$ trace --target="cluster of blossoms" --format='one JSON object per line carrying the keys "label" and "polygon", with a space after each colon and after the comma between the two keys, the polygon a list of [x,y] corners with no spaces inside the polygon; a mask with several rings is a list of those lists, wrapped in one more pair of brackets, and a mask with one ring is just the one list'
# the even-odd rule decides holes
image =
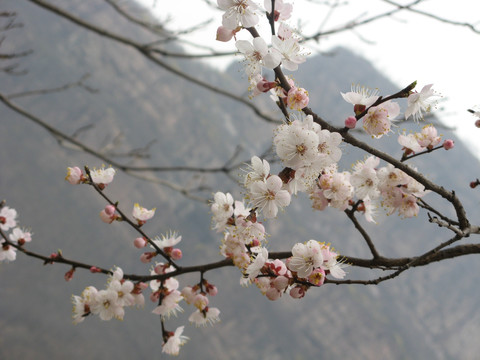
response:
{"label": "cluster of blossoms", "polygon": [[268,258],[268,250],[264,247],[259,249],[254,259],[245,271],[245,279],[254,283],[268,299],[274,301],[280,298],[282,294],[288,292],[291,297],[296,299],[303,298],[310,287],[315,286],[317,287],[323,284],[328,273],[335,278],[342,279],[346,275],[343,269],[344,264],[338,261],[338,254],[331,249],[330,246],[315,240],[310,240],[305,243],[298,243],[293,246],[292,251],[292,257],[287,258],[285,262],[278,259],[273,260]]}
{"label": "cluster of blossoms", "polygon": [[[353,85],[351,91],[347,93],[341,93],[345,101],[351,103],[354,107],[354,113],[358,116],[366,111],[363,121],[363,127],[365,131],[373,137],[379,138],[391,131],[392,123],[400,113],[400,109],[399,104],[390,100],[383,102],[379,101],[378,90],[371,91],[370,89]],[[410,117],[417,121],[423,118],[423,112],[430,112],[431,105],[434,101],[434,98],[439,96],[431,89],[432,83],[423,87],[420,93],[416,92],[410,92],[407,97],[407,101],[408,105],[404,115],[406,120]],[[355,128],[355,122],[349,117],[346,121],[345,125],[349,128]],[[372,106],[378,102],[381,102],[377,106]]]}
{"label": "cluster of blossoms", "polygon": [[[356,163],[351,171],[339,172],[337,164],[342,156],[340,134],[323,128],[309,115],[280,125],[275,130],[273,142],[277,156],[285,167],[278,175],[271,173],[269,162],[253,156],[244,180],[247,205],[242,201],[237,201],[228,193],[216,192],[211,206],[213,229],[224,233],[220,251],[223,256],[232,260],[242,273],[241,284],[254,283],[269,300],[277,300],[285,293],[296,299],[302,298],[311,287],[324,285],[327,275],[339,280],[345,277],[344,262],[330,245],[312,239],[292,246],[291,256],[284,260],[270,258],[267,248],[265,226],[256,219],[260,214],[266,219],[275,218],[281,210],[290,204],[293,195],[303,191],[309,195],[314,209],[323,210],[330,207],[345,211],[350,205],[352,210],[364,212],[367,221],[373,222],[376,207],[383,206],[389,214],[396,212],[403,217],[417,216],[419,209],[417,200],[429,192],[418,181],[390,164],[379,168],[380,159],[372,156]],[[106,288],[101,290],[89,285],[80,296],[72,295],[74,323],[80,323],[90,314],[98,315],[102,320],[124,319],[125,307],[145,305],[143,291],[150,287],[150,300],[156,305],[152,312],[162,318],[162,352],[176,356],[189,338],[183,335],[184,326],[180,326],[173,332],[164,330],[164,320],[184,311],[180,304],[182,300],[195,308],[187,320],[196,326],[219,323],[220,309],[209,306],[210,298],[218,293],[217,288],[202,277],[198,284],[180,289],[180,283],[173,275],[183,269],[174,262],[182,258],[182,251],[176,247],[183,238],[174,232],[151,239],[138,229],[154,216],[155,209],[149,210],[135,203],[132,213],[133,222],[127,220],[142,235],[133,241],[135,248],[142,249],[148,245],[154,250],[145,252],[140,257],[141,263],[149,263],[159,254],[168,261],[153,263],[147,283],[140,281],[136,283],[124,278],[122,269],[117,267],[110,272]],[[247,75],[254,95],[271,91],[273,99],[289,109],[300,111],[309,104],[308,92],[288,77],[289,90],[285,91],[278,79],[269,83],[262,73],[263,68],[275,69],[280,66],[289,71],[296,71],[307,55],[300,45],[300,40],[293,30],[283,22],[290,18],[293,6],[280,0],[265,0],[263,9],[251,0],[217,0],[218,5],[224,12],[221,25],[217,31],[217,41],[230,41],[241,29],[248,29],[254,37],[252,41],[238,40],[234,45],[245,58]],[[375,139],[390,133],[393,120],[400,114],[400,106],[392,100],[383,101],[376,91],[356,86],[350,92],[341,94],[345,100],[353,105],[354,115],[345,120],[346,130],[356,128],[357,120],[362,118],[365,131]],[[32,240],[29,232],[16,227],[16,210],[3,206],[0,210],[0,230],[5,231],[12,229],[8,241],[2,232],[0,260],[13,261],[16,255],[16,247]],[[405,148],[405,155],[435,148],[442,141],[433,125],[427,125],[418,133],[399,136],[399,143]],[[113,181],[115,169],[102,167],[84,172],[78,167],[69,168],[65,179],[72,184],[95,184],[100,191]],[[431,85],[426,85],[419,93],[411,91],[404,95],[408,103],[405,118],[421,119],[423,112],[429,111],[435,94]],[[271,37],[271,45],[259,37],[255,28],[263,12],[273,21],[282,21]],[[100,212],[100,217],[106,224],[128,219],[111,203]],[[453,148],[453,140],[446,140],[442,145],[447,150]],[[64,275],[66,280],[72,279],[75,266]],[[91,272],[106,272],[93,266]],[[61,256],[61,252],[51,255],[51,259]]]}
{"label": "cluster of blossoms", "polygon": [[225,233],[220,249],[223,256],[232,259],[233,263],[242,271],[242,284],[254,283],[268,299],[275,300],[288,291],[293,298],[302,298],[310,286],[321,286],[325,280],[325,276],[329,274],[337,278],[344,278],[345,272],[341,269],[343,264],[337,261],[338,255],[329,246],[311,239],[306,244],[298,243],[292,249],[293,256],[284,262],[279,259],[269,259],[268,251],[265,245],[266,235],[264,226],[257,219],[257,211],[261,210],[267,218],[275,217],[279,208],[288,205],[291,195],[287,189],[281,189],[285,186],[279,176],[269,174],[270,170],[268,162],[257,157],[252,157],[251,170],[245,177],[245,185],[250,192],[249,198],[253,208],[246,208],[243,202],[234,200],[231,194],[218,192],[214,195],[214,201],[211,207],[214,228]]}
{"label": "cluster of blossoms", "polygon": [[[149,299],[159,305],[151,312],[168,319],[171,315],[177,316],[177,312],[183,312],[183,308],[179,304],[183,299],[188,304],[192,304],[197,309],[189,316],[188,320],[196,326],[206,326],[208,323],[212,325],[220,321],[219,315],[221,311],[217,308],[209,306],[209,299],[206,295],[215,296],[218,292],[217,288],[213,285],[204,280],[192,287],[188,286],[179,291],[179,283],[177,279],[173,277],[166,277],[165,279],[149,281],[152,292]],[[177,328],[176,332],[164,332],[162,351],[172,355],[177,355],[179,351],[179,347],[185,343],[188,338],[184,336],[180,336],[183,332],[184,326]],[[162,263],[156,263],[151,273],[153,275],[166,275],[176,269],[170,265]]]}
{"label": "cluster of blossoms", "polygon": [[[104,189],[108,184],[112,182],[116,171],[110,167],[105,169],[105,166],[101,166],[103,167],[99,169],[94,169],[90,171],[90,175],[92,182],[96,184],[100,189]],[[84,183],[88,183],[89,181],[88,177],[85,175],[79,167],[67,167],[67,175],[65,178],[69,183],[74,185]]]}
{"label": "cluster of blossoms", "polygon": [[354,194],[360,202],[357,210],[364,212],[366,220],[370,222],[375,222],[374,217],[375,209],[382,205],[389,215],[397,211],[399,215],[406,218],[416,216],[419,209],[416,200],[428,193],[422,185],[404,172],[394,167],[390,164],[381,168],[377,168],[380,161],[377,157],[370,156],[364,161],[360,161],[355,164],[352,172],[337,172],[336,166],[332,166],[320,176],[317,182],[317,186],[310,194],[313,209],[323,210],[329,206],[342,210],[354,204]]}
{"label": "cluster of blossoms", "polygon": [[[7,206],[2,206],[0,209],[0,229],[2,232],[0,239],[0,262],[4,261],[8,262],[13,261],[17,258],[17,248],[14,246],[22,246],[26,243],[32,241],[32,234],[27,230],[17,226],[17,211]],[[7,234],[3,232],[10,232],[7,239]]]}
{"label": "cluster of blossoms", "polygon": [[321,126],[313,121],[313,117],[309,115],[302,120],[297,119],[291,122],[281,125],[276,128],[273,142],[275,146],[276,153],[286,167],[292,170],[289,174],[290,176],[286,178],[287,188],[293,195],[300,191],[307,191],[311,190],[315,182],[323,171],[340,160],[342,153],[339,147],[342,141],[341,135],[337,133],[333,133],[325,129],[321,129]]}
{"label": "cluster of blossoms", "polygon": [[[330,274],[337,278],[343,278],[346,273],[341,269],[342,264],[337,261],[338,255],[327,245],[310,239],[306,244],[298,243],[292,249],[293,256],[284,261],[277,259],[269,259],[268,249],[264,246],[266,234],[264,226],[257,221],[255,210],[246,208],[242,202],[233,200],[231,195],[218,192],[214,197],[214,202],[211,207],[213,218],[214,228],[224,231],[224,237],[220,252],[226,257],[231,258],[235,265],[241,269],[243,274],[242,283],[254,283],[269,300],[276,300],[288,291],[293,298],[302,298],[310,286],[319,286],[323,284],[326,275]],[[252,171],[246,175],[246,183],[250,186],[258,182],[264,181],[268,175],[269,167],[267,162],[255,157],[252,160]],[[280,180],[277,175],[271,175],[269,179],[274,176]]]}
{"label": "cluster of blossoms", "polygon": [[103,320],[107,321],[113,318],[123,320],[125,312],[124,308],[131,306],[144,306],[144,298],[142,291],[148,286],[143,283],[135,284],[128,280],[123,279],[123,272],[121,268],[117,267],[108,278],[106,289],[98,290],[92,286],[86,287],[80,296],[72,295],[73,309],[73,322],[77,324],[84,321],[85,317],[91,314],[97,315]]}
{"label": "cluster of blossoms", "polygon": [[[23,246],[27,242],[31,242],[31,234],[28,230],[18,227],[17,226],[17,211],[14,209],[7,206],[2,206],[0,209],[0,229],[2,233],[2,238],[0,238],[0,262],[5,261],[7,262],[16,260],[16,254],[17,248],[12,245]],[[9,232],[8,239],[3,237],[8,235],[4,232]]]}
{"label": "cluster of blossoms", "polygon": [[[407,156],[413,153],[416,153],[427,150],[431,151],[438,145],[441,143],[441,135],[438,135],[436,128],[432,124],[428,124],[423,127],[420,133],[411,133],[407,134],[403,133],[399,135],[398,139],[398,143],[403,146],[404,156]],[[454,142],[450,139],[443,141],[442,147],[447,150],[448,150],[454,147]]]}
{"label": "cluster of blossoms", "polygon": [[[300,38],[295,33],[284,21],[290,18],[293,6],[280,0],[275,1],[275,8],[272,15],[272,0],[264,0],[264,9],[250,0],[218,0],[218,6],[225,11],[222,21],[222,25],[217,29],[217,41],[229,41],[243,28],[252,28],[259,23],[259,13],[265,13],[269,16],[272,16],[274,21],[281,21],[275,34],[271,35],[271,47],[260,37],[254,37],[252,41],[238,40],[235,44],[238,51],[244,55],[246,64],[246,73],[249,79],[254,95],[271,90],[277,86],[277,82],[268,82],[262,74],[262,68],[273,70],[280,65],[288,71],[296,71],[299,65],[305,61],[308,54],[300,45]],[[280,96],[290,109],[300,110],[308,105],[308,93],[305,89],[297,87],[292,84],[292,88],[288,92]]]}
{"label": "cluster of blossoms", "polygon": [[[167,259],[167,263],[157,262],[153,265],[150,275],[157,278],[147,284],[143,282],[134,283],[124,278],[123,271],[117,267],[109,278],[107,288],[103,290],[98,290],[92,286],[87,287],[80,296],[72,296],[74,323],[82,322],[87,315],[93,314],[98,315],[102,320],[123,319],[125,306],[144,305],[144,299],[142,291],[149,287],[151,291],[150,300],[158,305],[151,312],[161,317],[163,338],[162,352],[172,355],[177,355],[181,346],[189,339],[183,335],[184,326],[180,326],[173,332],[164,330],[163,320],[184,311],[179,303],[184,300],[187,304],[191,304],[197,309],[187,318],[191,323],[197,326],[217,323],[219,321],[220,309],[209,306],[209,296],[217,295],[218,289],[202,277],[199,284],[179,290],[179,283],[176,278],[167,274],[178,270],[174,262],[182,258],[182,251],[176,247],[182,239],[175,231],[150,239],[145,236],[137,237],[133,242],[135,248],[142,249],[149,245],[154,250],[145,252],[139,257],[142,263],[150,263],[159,253]],[[154,216],[155,209],[149,210],[135,203],[132,211],[133,225],[138,229]],[[114,168],[102,169],[90,171],[90,175],[92,182],[102,189],[113,180]],[[123,213],[119,212],[116,205],[109,204],[100,213],[101,220],[107,223],[125,220]],[[88,176],[84,175],[78,167],[69,168],[66,180],[73,184],[90,183]],[[64,275],[67,281],[72,279],[75,270],[74,266]],[[91,267],[91,273],[102,272],[99,268]],[[52,259],[62,254],[51,254]]]}

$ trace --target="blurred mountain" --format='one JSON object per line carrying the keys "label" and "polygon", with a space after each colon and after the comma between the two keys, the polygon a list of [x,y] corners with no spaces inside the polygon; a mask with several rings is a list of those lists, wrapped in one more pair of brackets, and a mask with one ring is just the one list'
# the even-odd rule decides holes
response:
{"label": "blurred mountain", "polygon": [[[4,0],[2,10],[15,11],[24,27],[8,31],[2,50],[34,50],[33,54],[19,62],[28,72],[25,76],[1,76],[0,91],[6,94],[56,87],[77,81],[87,73],[91,75],[84,83],[99,91],[92,94],[79,87],[45,95],[14,98],[14,102],[69,135],[88,127],[78,138],[90,146],[119,154],[151,144],[148,158],[115,158],[133,165],[221,167],[234,155],[237,147],[242,149],[236,161],[246,161],[253,155],[265,151],[271,144],[273,125],[259,119],[246,107],[182,80],[140,56],[137,52],[82,29],[24,0]],[[479,351],[480,320],[476,314],[480,297],[474,282],[480,267],[470,256],[410,270],[398,278],[377,286],[327,286],[312,290],[299,302],[286,297],[271,303],[254,287],[240,288],[238,271],[232,267],[205,274],[208,280],[218,286],[219,292],[210,305],[220,307],[222,322],[211,328],[196,329],[187,324],[185,332],[191,339],[180,353],[179,359],[341,359],[475,359]],[[104,225],[97,216],[106,203],[86,186],[72,186],[63,180],[68,166],[102,166],[101,161],[89,155],[59,145],[53,135],[2,105],[0,128],[0,190],[8,205],[17,209],[22,226],[31,227],[35,237],[28,247],[46,255],[60,248],[67,257],[108,268],[118,264],[127,273],[146,273],[150,269],[139,261],[140,252],[131,245],[136,234],[123,224]],[[70,294],[80,294],[88,284],[103,288],[106,278],[78,270],[71,282],[64,282],[65,265],[46,265],[19,254],[15,263],[0,263],[0,359],[72,359],[129,358],[148,359],[161,357],[161,326],[148,299],[145,309],[127,309],[125,321],[104,322],[93,316],[77,326],[71,324]],[[211,231],[208,207],[160,185],[142,181],[120,172],[105,192],[128,211],[136,201],[148,208],[157,207],[156,219],[146,224],[144,230],[153,236],[177,229],[182,236],[183,266],[219,260],[220,234]],[[339,96],[355,82],[390,94],[402,87],[389,82],[370,64],[347,49],[337,49],[329,56],[312,56],[295,75],[295,80],[310,91],[312,107],[322,116],[339,125],[353,109]],[[342,254],[369,257],[368,248],[347,218],[333,209],[312,213],[307,198],[299,196],[278,220],[267,224],[270,251],[288,250],[294,242],[315,239],[332,243]],[[451,235],[427,222],[423,210],[416,219],[401,220],[395,216],[385,217],[378,226],[362,222],[371,234],[380,252],[387,256],[410,256],[431,248]],[[478,199],[467,184],[477,177],[478,162],[458,140],[455,149],[415,158],[411,163],[444,187],[456,190],[472,219],[478,218]],[[155,38],[130,24],[104,2],[94,0],[74,3],[54,2],[82,18],[147,44]],[[224,74],[199,62],[161,58],[181,70],[241,94],[248,85],[235,63]],[[236,181],[225,175],[179,173],[156,173],[164,179],[186,187],[207,187],[196,194],[207,197],[217,190],[242,195]],[[341,166],[345,168],[368,154],[345,145]],[[375,142],[398,158],[402,155],[394,134]],[[167,322],[169,330],[186,323],[192,309],[185,304],[185,313]],[[266,112],[281,118],[274,106],[261,98],[252,100]],[[451,211],[443,200],[431,194],[425,199],[433,206]],[[371,271],[350,269],[349,278],[373,277]],[[199,278],[191,275],[179,278],[181,286],[194,284]],[[456,138],[453,132],[444,129],[444,138]],[[400,123],[398,129],[409,128],[412,124]],[[366,142],[373,140],[359,133]]]}

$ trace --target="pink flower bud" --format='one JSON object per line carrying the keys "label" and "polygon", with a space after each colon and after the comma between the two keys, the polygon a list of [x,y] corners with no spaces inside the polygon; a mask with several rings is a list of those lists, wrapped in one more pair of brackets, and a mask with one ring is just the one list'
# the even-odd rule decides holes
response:
{"label": "pink flower bud", "polygon": [[353,116],[349,116],[349,117],[345,119],[345,127],[349,129],[354,129],[356,126],[357,121],[355,117]]}
{"label": "pink flower bud", "polygon": [[256,87],[259,92],[263,92],[264,93],[269,91],[277,86],[277,83],[275,82],[269,82],[264,78],[262,77],[257,83]]}
{"label": "pink flower bud", "polygon": [[217,28],[216,36],[216,40],[219,41],[226,42],[230,41],[241,28],[241,27],[232,30],[227,28],[223,26],[221,26]]}
{"label": "pink flower bud", "polygon": [[166,268],[168,268],[168,265],[163,264],[159,264],[154,267],[154,271],[155,273],[160,275],[165,273]]}
{"label": "pink flower bud", "polygon": [[283,276],[278,276],[273,280],[272,284],[277,290],[282,291],[287,287],[289,283],[289,279],[287,277]]}
{"label": "pink flower bud", "polygon": [[139,282],[141,283],[138,283],[139,288],[142,290],[144,290],[148,288],[149,287],[148,283],[143,282]]}
{"label": "pink flower bud", "polygon": [[106,206],[104,210],[107,215],[112,216],[114,215],[116,210],[115,206],[109,204],[109,205]]}
{"label": "pink flower bud", "polygon": [[89,267],[91,268],[89,269],[91,273],[97,273],[101,272],[101,269],[95,266],[91,266],[93,267]]}
{"label": "pink flower bud", "polygon": [[305,292],[304,288],[300,286],[295,286],[297,287],[292,288],[289,293],[292,298],[299,299],[304,297],[305,296]]}
{"label": "pink flower bud", "polygon": [[443,146],[445,150],[448,150],[453,148],[454,146],[454,141],[450,139],[448,139],[444,141]]}
{"label": "pink flower bud", "polygon": [[142,263],[146,263],[150,262],[152,258],[153,258],[155,253],[149,252],[144,252],[140,257],[140,259]]}
{"label": "pink flower bud", "polygon": [[72,267],[70,270],[65,273],[64,277],[65,281],[70,281],[73,277],[74,271],[75,273],[75,268]]}
{"label": "pink flower bud", "polygon": [[475,122],[475,126],[478,128],[480,128],[480,119],[477,119]]}
{"label": "pink flower bud", "polygon": [[144,238],[140,237],[139,237],[134,240],[134,245],[135,247],[140,249],[146,246],[147,244],[147,242]]}
{"label": "pink flower bud", "polygon": [[271,270],[277,275],[285,275],[287,272],[287,268],[284,262],[278,259],[276,259],[272,262],[269,262],[268,265]]}
{"label": "pink flower bud", "polygon": [[207,293],[211,296],[215,296],[218,292],[218,290],[216,286],[209,284],[208,284],[206,288]]}
{"label": "pink flower bud", "polygon": [[160,296],[159,292],[153,292],[155,293],[151,293],[149,297],[152,302],[157,302],[159,298],[159,294]]}
{"label": "pink flower bud", "polygon": [[68,167],[67,170],[67,175],[65,178],[69,183],[73,185],[78,184],[83,180],[83,175],[82,170],[78,167],[72,167],[74,168]]}
{"label": "pink flower bud", "polygon": [[178,260],[182,258],[182,251],[180,249],[176,248],[174,248],[171,252],[171,258],[174,260]]}
{"label": "pink flower bud", "polygon": [[194,299],[195,299],[196,293],[194,289],[191,287],[187,286],[182,289],[181,293],[186,303],[189,304],[193,303]]}
{"label": "pink flower bud", "polygon": [[209,302],[208,298],[205,295],[201,294],[196,294],[193,300],[193,304],[197,309],[201,311],[205,309],[208,306]]}
{"label": "pink flower bud", "polygon": [[272,301],[278,300],[281,296],[281,292],[275,288],[269,288],[266,292],[265,294],[268,299]]}
{"label": "pink flower bud", "polygon": [[115,219],[117,219],[118,215],[115,214],[116,209],[115,206],[111,205],[107,205],[100,213],[100,217],[103,222],[111,224]]}

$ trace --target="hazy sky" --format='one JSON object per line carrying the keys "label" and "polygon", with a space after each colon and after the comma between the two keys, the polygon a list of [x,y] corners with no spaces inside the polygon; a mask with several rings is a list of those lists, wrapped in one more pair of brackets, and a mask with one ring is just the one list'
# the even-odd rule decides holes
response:
{"label": "hazy sky", "polygon": [[[436,91],[443,95],[435,113],[449,126],[456,127],[458,136],[470,143],[473,152],[480,158],[480,130],[474,126],[475,118],[465,110],[480,105],[480,91],[477,84],[480,79],[479,63],[480,53],[480,33],[476,33],[464,26],[446,24],[428,17],[407,11],[403,11],[391,17],[385,18],[349,31],[323,38],[318,44],[312,43],[308,46],[313,52],[317,50],[324,51],[339,45],[347,47],[373,62],[376,68],[385,74],[402,88],[415,80],[419,81],[417,91],[424,85],[433,83]],[[377,0],[328,1],[341,4],[330,12],[326,6],[319,6],[305,0],[289,1],[294,4],[293,17],[287,22],[293,26],[301,26],[305,34],[311,34],[319,29],[328,30],[355,19],[360,20],[394,9],[387,1]],[[165,2],[156,1],[155,11],[164,19],[169,14],[172,18],[171,25],[183,28],[196,24],[208,19],[213,19],[212,24],[202,31],[194,34],[190,39],[223,51],[231,51],[235,49],[234,42],[222,43],[215,41],[215,30],[221,23],[222,12],[215,10],[207,5],[205,1],[175,0],[169,5]],[[430,0],[415,8],[431,13],[443,18],[459,22],[477,24],[480,32],[480,2],[468,0],[447,1],[443,0]],[[225,66],[231,59],[223,58],[214,62],[218,66]],[[156,0],[137,0],[147,5],[152,5]],[[396,3],[407,4],[414,1],[400,1]],[[345,84],[345,90],[348,90],[351,84]]]}

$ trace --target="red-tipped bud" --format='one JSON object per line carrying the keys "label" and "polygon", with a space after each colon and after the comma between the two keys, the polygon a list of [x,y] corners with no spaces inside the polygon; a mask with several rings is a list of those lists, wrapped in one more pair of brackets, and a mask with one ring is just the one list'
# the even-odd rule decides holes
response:
{"label": "red-tipped bud", "polygon": [[177,248],[174,248],[171,252],[171,258],[174,260],[178,260],[182,258],[182,254],[183,255],[181,250]]}
{"label": "red-tipped bud", "polygon": [[93,267],[89,267],[91,268],[89,269],[91,273],[100,273],[101,271],[101,269],[95,266],[91,266]]}
{"label": "red-tipped bud", "polygon": [[139,237],[134,240],[134,245],[135,247],[140,249],[146,246],[147,245],[147,241],[143,237]]}
{"label": "red-tipped bud", "polygon": [[65,273],[64,277],[65,281],[70,281],[73,277],[74,271],[75,273],[75,268],[72,267],[70,270]]}
{"label": "red-tipped bud", "polygon": [[349,117],[345,119],[345,127],[349,129],[354,129],[356,127],[357,119],[353,116],[349,116]]}
{"label": "red-tipped bud", "polygon": [[454,141],[450,139],[448,139],[444,141],[443,146],[445,150],[448,150],[453,148],[454,146]]}

